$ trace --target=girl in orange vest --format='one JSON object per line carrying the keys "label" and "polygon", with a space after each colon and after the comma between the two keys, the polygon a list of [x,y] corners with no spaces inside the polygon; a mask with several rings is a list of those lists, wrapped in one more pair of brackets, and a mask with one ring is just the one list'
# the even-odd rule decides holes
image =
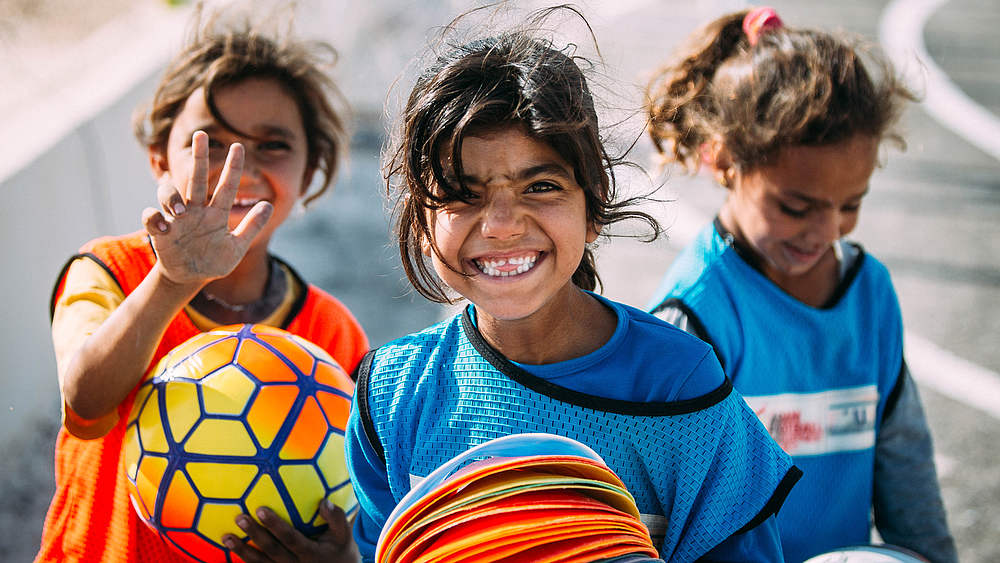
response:
{"label": "girl in orange vest", "polygon": [[[268,252],[270,238],[300,200],[307,203],[328,189],[346,141],[343,118],[329,102],[336,89],[318,65],[328,46],[267,38],[248,27],[222,29],[210,18],[198,22],[197,30],[168,67],[157,88],[150,111],[137,119],[136,134],[148,151],[151,170],[157,180],[160,209],[147,208],[142,215],[143,230],[129,235],[99,238],[84,245],[59,276],[52,300],[52,330],[65,415],[56,444],[56,491],[47,515],[37,562],[136,563],[147,561],[189,561],[140,521],[129,502],[120,455],[125,424],[137,386],[148,369],[168,351],[195,334],[228,323],[260,323],[281,327],[321,345],[350,373],[368,348],[368,340],[352,314],[336,299],[304,281],[287,265]],[[267,509],[235,519],[259,550],[229,535],[228,546],[245,561],[296,560],[349,561],[357,556],[344,513],[338,508],[323,506],[320,513],[331,525],[321,537],[309,540]],[[318,171],[318,189],[307,193]]]}

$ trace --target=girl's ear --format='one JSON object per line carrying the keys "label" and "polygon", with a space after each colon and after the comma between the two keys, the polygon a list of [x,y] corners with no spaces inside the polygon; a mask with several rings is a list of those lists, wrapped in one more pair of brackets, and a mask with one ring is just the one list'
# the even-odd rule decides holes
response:
{"label": "girl's ear", "polygon": [[164,174],[168,173],[169,168],[165,152],[158,146],[149,146],[148,151],[150,169],[154,179],[159,180]]}
{"label": "girl's ear", "polygon": [[428,258],[432,256],[432,247],[430,242],[426,235],[422,234],[420,238],[420,245],[422,253]]}
{"label": "girl's ear", "polygon": [[727,188],[731,187],[732,180],[735,173],[735,169],[731,154],[721,139],[715,137],[700,147],[702,163],[708,167],[718,183]]}
{"label": "girl's ear", "polygon": [[587,229],[586,242],[589,244],[595,242],[600,235],[601,231],[601,227],[596,223],[591,223]]}

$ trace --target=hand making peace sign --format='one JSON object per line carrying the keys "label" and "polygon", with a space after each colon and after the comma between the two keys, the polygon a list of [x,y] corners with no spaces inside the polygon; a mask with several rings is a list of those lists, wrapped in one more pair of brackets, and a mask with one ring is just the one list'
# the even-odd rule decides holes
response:
{"label": "hand making peace sign", "polygon": [[237,142],[231,145],[218,182],[213,191],[209,195],[209,137],[204,131],[195,131],[192,136],[193,165],[188,180],[179,192],[166,171],[160,179],[158,194],[161,210],[150,208],[144,210],[142,218],[146,230],[150,235],[161,268],[166,278],[178,284],[203,283],[228,275],[242,260],[254,238],[268,222],[273,208],[269,202],[258,202],[231,232],[228,225],[230,214],[240,182],[244,161],[244,147]]}

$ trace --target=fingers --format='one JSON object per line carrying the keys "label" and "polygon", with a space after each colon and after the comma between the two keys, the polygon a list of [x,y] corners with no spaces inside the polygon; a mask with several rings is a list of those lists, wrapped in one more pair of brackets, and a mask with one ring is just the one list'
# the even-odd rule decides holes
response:
{"label": "fingers", "polygon": [[193,132],[191,149],[193,157],[193,168],[186,187],[186,200],[189,204],[204,205],[207,199],[207,187],[209,172],[209,158],[208,135],[203,131]]}
{"label": "fingers", "polygon": [[[258,517],[269,533],[284,549],[293,553],[300,557],[309,551],[312,546],[312,541],[279,516],[272,510],[265,507],[260,507],[256,512]],[[269,553],[268,550],[262,549],[265,553]]]}
{"label": "fingers", "polygon": [[244,146],[239,143],[233,143],[230,147],[222,173],[211,200],[210,205],[227,209],[231,208],[237,194],[243,169],[245,154]]}
{"label": "fingers", "polygon": [[178,216],[184,213],[186,209],[183,197],[177,190],[170,178],[169,175],[165,175],[160,181],[157,187],[157,199],[163,211],[174,216]]}
{"label": "fingers", "polygon": [[231,534],[227,534],[222,537],[223,544],[246,563],[267,563],[268,559],[263,554],[235,536]]}
{"label": "fingers", "polygon": [[331,504],[327,499],[320,503],[320,514],[326,521],[328,525],[326,530],[319,536],[318,541],[322,545],[326,563],[356,563],[361,560],[357,545],[354,541],[351,530],[351,524],[343,510],[339,507]]}
{"label": "fingers", "polygon": [[265,507],[256,509],[256,516],[260,521],[260,525],[247,515],[237,516],[237,524],[247,533],[249,538],[256,546],[258,550],[246,549],[241,551],[239,546],[230,548],[250,563],[251,559],[244,557],[243,552],[256,552],[252,556],[269,561],[304,561],[313,548],[313,542],[280,517],[273,511]]}
{"label": "fingers", "polygon": [[169,232],[169,224],[159,209],[147,208],[143,211],[141,221],[147,233],[153,236],[161,235]]}
{"label": "fingers", "polygon": [[325,500],[320,503],[320,513],[328,525],[328,529],[329,539],[339,546],[345,545],[348,541],[352,539],[350,526],[343,510],[338,506],[333,505]]}
{"label": "fingers", "polygon": [[257,517],[261,520],[260,524],[248,515],[241,515],[236,518],[236,523],[248,535],[248,540],[254,544],[256,548],[232,536],[223,538],[224,544],[243,559],[247,563],[252,563],[268,561],[294,561],[295,557],[290,550],[290,545],[274,532],[280,530],[282,525],[286,528],[285,535],[290,530],[292,534],[299,534],[291,526],[268,509],[260,508],[257,512]]}
{"label": "fingers", "polygon": [[260,201],[254,205],[233,231],[233,235],[240,240],[249,245],[268,222],[273,212],[273,207],[270,202]]}

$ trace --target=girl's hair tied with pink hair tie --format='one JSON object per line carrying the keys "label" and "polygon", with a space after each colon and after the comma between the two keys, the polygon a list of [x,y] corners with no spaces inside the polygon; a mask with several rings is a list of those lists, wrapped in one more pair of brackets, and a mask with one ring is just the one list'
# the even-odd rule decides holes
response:
{"label": "girl's hair tied with pink hair tie", "polygon": [[768,30],[781,28],[784,24],[773,8],[764,6],[756,8],[747,13],[743,20],[742,28],[748,39],[750,45],[756,45],[762,33]]}

